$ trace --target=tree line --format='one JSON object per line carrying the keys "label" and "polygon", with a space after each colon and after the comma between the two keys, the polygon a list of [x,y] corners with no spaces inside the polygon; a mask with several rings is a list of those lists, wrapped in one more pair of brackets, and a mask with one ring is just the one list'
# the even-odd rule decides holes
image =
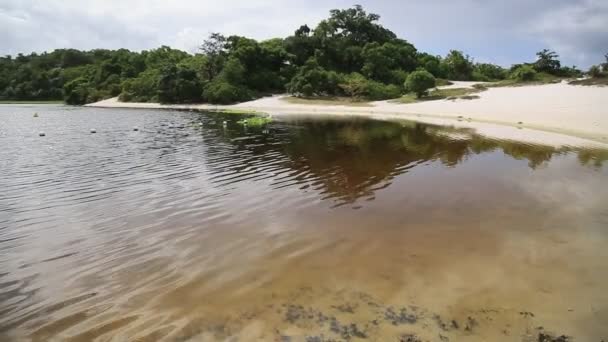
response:
{"label": "tree line", "polygon": [[147,51],[135,52],[124,49],[80,51],[73,49],[60,49],[47,53],[0,57],[0,100],[63,100],[69,104],[83,104],[117,96],[123,101],[174,103],[192,103],[203,102],[226,104],[250,100],[269,94],[286,92],[298,96],[341,96],[370,100],[396,98],[409,91],[424,95],[427,88],[433,87],[438,79],[486,81],[494,81],[512,78],[522,81],[531,81],[544,74],[566,77],[581,76],[582,72],[574,67],[563,67],[554,51],[544,50],[538,53],[538,60],[506,68],[488,63],[477,63],[469,56],[460,51],[453,50],[443,57],[418,51],[415,46],[379,24],[380,15],[367,12],[359,5],[347,9],[330,11],[330,15],[313,29],[304,24],[289,37],[260,41],[240,36],[224,36],[216,32],[203,42],[198,53],[192,54],[165,46]]}

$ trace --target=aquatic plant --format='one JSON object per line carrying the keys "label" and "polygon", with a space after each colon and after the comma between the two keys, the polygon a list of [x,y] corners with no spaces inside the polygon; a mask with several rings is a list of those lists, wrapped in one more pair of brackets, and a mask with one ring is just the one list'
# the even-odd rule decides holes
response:
{"label": "aquatic plant", "polygon": [[268,116],[255,116],[257,117],[253,117],[237,121],[237,123],[244,126],[259,127],[266,125],[271,122],[272,122],[272,118]]}

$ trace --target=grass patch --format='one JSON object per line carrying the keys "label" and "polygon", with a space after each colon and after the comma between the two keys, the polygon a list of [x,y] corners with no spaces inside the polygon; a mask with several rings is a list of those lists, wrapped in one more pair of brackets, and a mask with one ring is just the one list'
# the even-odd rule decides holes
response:
{"label": "grass patch", "polygon": [[563,78],[546,73],[538,73],[534,80],[526,81],[522,81],[514,79],[507,79],[495,82],[483,83],[479,85],[487,88],[502,87],[513,87],[535,85],[552,84],[556,83],[560,83],[564,78]]}
{"label": "grass patch", "polygon": [[453,82],[450,81],[445,79],[439,79],[441,78],[437,79],[436,80],[436,87],[442,86],[446,86],[453,85]]}
{"label": "grass patch", "polygon": [[265,116],[255,116],[257,117],[253,117],[237,121],[237,123],[244,126],[259,127],[266,125],[271,122],[273,121],[271,117]]}
{"label": "grass patch", "polygon": [[213,112],[217,112],[227,114],[248,115],[260,115],[265,113],[259,111],[247,109],[234,108],[230,108],[228,109],[222,109],[212,110]]}
{"label": "grass patch", "polygon": [[48,100],[38,101],[32,100],[30,101],[26,100],[20,101],[22,100],[0,100],[0,104],[64,104],[64,102],[60,100]]}
{"label": "grass patch", "polygon": [[347,97],[319,97],[303,98],[290,96],[282,98],[281,100],[294,104],[319,105],[340,105],[344,106],[367,107],[371,107],[372,105],[364,100]]}
{"label": "grass patch", "polygon": [[608,75],[603,77],[587,78],[588,79],[579,80],[575,80],[568,83],[572,85],[595,86],[608,86]]}
{"label": "grass patch", "polygon": [[456,100],[461,99],[470,100],[477,99],[480,97],[474,94],[484,91],[488,88],[482,87],[476,87],[474,88],[462,88],[440,89],[435,89],[431,91],[428,95],[421,98],[417,98],[415,94],[411,93],[406,94],[400,98],[392,101],[405,104],[446,99],[449,100]]}

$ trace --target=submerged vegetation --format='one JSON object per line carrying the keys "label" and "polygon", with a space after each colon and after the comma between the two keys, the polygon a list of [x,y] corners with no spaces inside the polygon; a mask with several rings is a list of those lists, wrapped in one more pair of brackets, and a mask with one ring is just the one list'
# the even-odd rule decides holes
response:
{"label": "submerged vegetation", "polygon": [[[326,97],[351,98],[356,101],[398,98],[409,91],[423,97],[432,86],[446,84],[446,80],[500,81],[509,84],[537,81],[544,75],[560,78],[582,76],[581,72],[574,67],[562,67],[554,51],[544,50],[539,52],[537,61],[514,66],[508,69],[490,63],[477,63],[462,51],[452,50],[444,58],[419,51],[415,46],[378,23],[381,16],[366,12],[360,5],[342,10],[334,10],[313,29],[305,25],[298,28],[292,36],[261,41],[235,35],[227,37],[215,32],[203,42],[198,53],[192,54],[165,46],[147,51],[135,52],[124,49],[80,51],[73,49],[60,49],[48,53],[0,57],[0,100],[37,101],[62,100],[69,104],[83,104],[117,96],[122,101],[133,102],[189,103],[206,102],[220,104],[228,104],[250,100],[267,94],[287,92],[298,97]],[[431,77],[437,81],[431,86]]]}
{"label": "submerged vegetation", "polygon": [[264,126],[272,122],[273,121],[271,117],[267,116],[256,116],[248,118],[239,120],[237,123],[244,126],[259,127]]}

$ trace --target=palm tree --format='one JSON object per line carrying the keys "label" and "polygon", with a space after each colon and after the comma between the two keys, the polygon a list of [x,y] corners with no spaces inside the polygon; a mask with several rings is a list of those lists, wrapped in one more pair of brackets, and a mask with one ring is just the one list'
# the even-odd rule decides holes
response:
{"label": "palm tree", "polygon": [[542,71],[550,73],[554,72],[560,69],[561,65],[560,61],[558,60],[559,56],[556,52],[548,49],[544,49],[541,51],[536,53],[537,57],[537,61],[535,63],[535,69],[542,72]]}

